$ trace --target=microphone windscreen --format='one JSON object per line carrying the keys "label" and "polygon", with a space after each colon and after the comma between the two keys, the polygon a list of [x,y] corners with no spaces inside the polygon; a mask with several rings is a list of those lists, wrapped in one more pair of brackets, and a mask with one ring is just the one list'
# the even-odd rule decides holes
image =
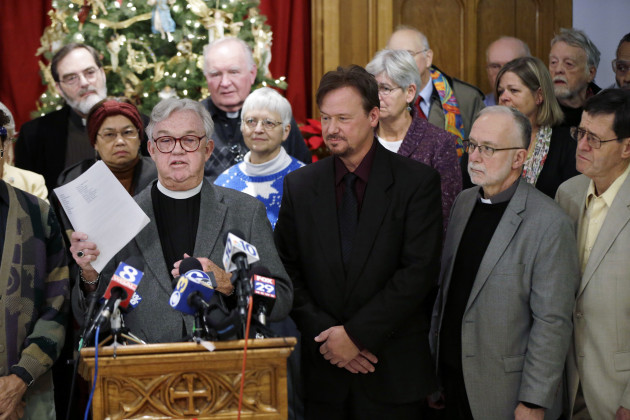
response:
{"label": "microphone windscreen", "polygon": [[183,259],[181,263],[180,262],[179,271],[180,275],[184,275],[187,272],[191,270],[202,270],[203,272],[203,268],[201,262],[196,258],[192,257],[188,257]]}

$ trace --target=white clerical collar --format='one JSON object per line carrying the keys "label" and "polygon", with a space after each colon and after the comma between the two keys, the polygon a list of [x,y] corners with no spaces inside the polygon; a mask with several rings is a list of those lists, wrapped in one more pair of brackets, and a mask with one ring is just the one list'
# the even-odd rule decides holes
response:
{"label": "white clerical collar", "polygon": [[233,119],[238,117],[239,115],[239,111],[234,111],[236,112],[226,112],[227,117]]}
{"label": "white clerical collar", "polygon": [[247,152],[240,167],[241,171],[248,176],[265,176],[274,174],[279,172],[286,168],[291,163],[291,159],[290,157],[283,147],[280,147],[280,151],[276,157],[266,162],[259,164],[255,164],[251,163],[251,151]]}
{"label": "white clerical collar", "polygon": [[203,181],[196,187],[192,189],[184,191],[176,191],[170,190],[163,186],[158,179],[157,186],[158,190],[164,195],[173,199],[187,199],[194,196],[200,192],[203,184]]}

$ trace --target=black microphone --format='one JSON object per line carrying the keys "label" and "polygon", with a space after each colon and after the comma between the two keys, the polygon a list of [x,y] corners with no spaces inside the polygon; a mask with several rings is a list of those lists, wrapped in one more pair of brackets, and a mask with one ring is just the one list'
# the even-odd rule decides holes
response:
{"label": "black microphone", "polygon": [[267,325],[267,318],[271,313],[276,301],[275,279],[272,278],[269,270],[263,266],[257,266],[250,269],[253,290],[252,301],[253,308],[252,309],[255,316],[262,325]]}
{"label": "black microphone", "polygon": [[106,299],[94,321],[86,333],[84,337],[85,342],[89,341],[97,328],[102,326],[108,321],[112,314],[119,306],[125,308],[129,305],[131,298],[135,291],[143,275],[142,271],[133,267],[140,267],[144,270],[144,265],[141,259],[137,255],[128,259],[133,265],[121,262],[113,275],[103,296]]}
{"label": "black microphone", "polygon": [[189,257],[182,260],[179,268],[180,276],[176,278],[176,284],[169,300],[170,306],[177,310],[187,314],[194,315],[204,311],[209,307],[207,302],[212,298],[216,285],[216,281],[213,273],[206,273],[202,271],[202,264],[195,258]]}

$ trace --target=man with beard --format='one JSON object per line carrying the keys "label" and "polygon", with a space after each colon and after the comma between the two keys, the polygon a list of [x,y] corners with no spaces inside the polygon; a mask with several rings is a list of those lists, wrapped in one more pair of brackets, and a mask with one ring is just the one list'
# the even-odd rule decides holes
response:
{"label": "man with beard", "polygon": [[71,43],[61,48],[54,56],[51,63],[51,70],[56,89],[67,103],[62,108],[26,123],[21,128],[15,148],[15,166],[42,174],[49,192],[57,185],[57,178],[63,169],[85,159],[94,158],[94,150],[88,138],[85,126],[85,118],[92,106],[107,96],[106,78],[98,52],[86,44]]}
{"label": "man with beard", "polygon": [[600,59],[600,51],[582,30],[561,28],[560,34],[556,35],[551,42],[551,49],[549,57],[549,70],[553,80],[555,94],[565,115],[564,126],[571,127],[579,125],[583,107],[587,99],[601,90],[594,82]]}
{"label": "man with beard", "polygon": [[551,199],[527,183],[521,176],[531,135],[530,121],[516,109],[495,105],[481,111],[471,130],[466,146],[469,157],[468,170],[475,187],[465,190],[458,196],[452,209],[442,256],[439,293],[435,305],[431,337],[436,355],[439,377],[444,388],[445,419],[557,419],[561,410],[562,397],[559,388],[572,330],[571,313],[579,281],[577,249],[571,221]]}
{"label": "man with beard", "polygon": [[442,234],[440,181],[437,171],[425,165],[386,150],[375,138],[374,131],[380,116],[378,86],[373,76],[358,65],[327,72],[321,80],[316,96],[321,115],[323,137],[333,156],[291,172],[285,177],[282,201],[274,235],[279,254],[294,285],[294,300],[291,315],[302,334],[302,364],[305,383],[305,419],[419,419],[425,397],[437,389],[428,343],[429,318],[439,266],[438,260]]}

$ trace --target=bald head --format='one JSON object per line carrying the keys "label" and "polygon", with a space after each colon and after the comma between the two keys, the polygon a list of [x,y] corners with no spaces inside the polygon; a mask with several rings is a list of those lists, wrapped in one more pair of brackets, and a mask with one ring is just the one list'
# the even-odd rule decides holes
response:
{"label": "bald head", "polygon": [[511,37],[501,37],[490,44],[486,51],[487,68],[488,79],[491,87],[494,89],[497,75],[502,66],[516,58],[530,56],[530,51],[526,43],[517,38]]}
{"label": "bald head", "polygon": [[413,57],[420,73],[422,84],[418,90],[421,90],[428,83],[430,76],[430,69],[433,57],[433,51],[429,48],[429,44],[425,35],[421,32],[414,28],[408,27],[399,27],[391,36],[387,44],[387,49],[400,50],[407,50]]}

